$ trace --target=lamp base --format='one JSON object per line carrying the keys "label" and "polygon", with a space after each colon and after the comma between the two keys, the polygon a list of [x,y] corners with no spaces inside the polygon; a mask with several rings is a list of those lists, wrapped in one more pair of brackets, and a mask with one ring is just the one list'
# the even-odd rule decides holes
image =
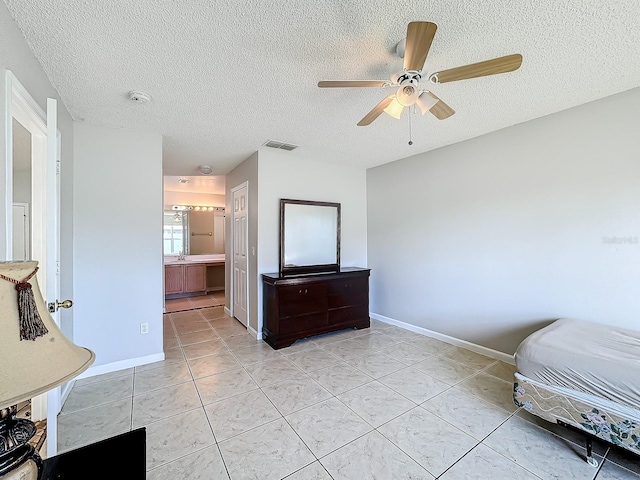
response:
{"label": "lamp base", "polygon": [[17,408],[14,406],[0,410],[0,480],[12,479],[29,480],[39,478],[42,465],[42,460],[29,441],[35,434],[37,430],[35,425],[32,421],[22,418],[16,418]]}

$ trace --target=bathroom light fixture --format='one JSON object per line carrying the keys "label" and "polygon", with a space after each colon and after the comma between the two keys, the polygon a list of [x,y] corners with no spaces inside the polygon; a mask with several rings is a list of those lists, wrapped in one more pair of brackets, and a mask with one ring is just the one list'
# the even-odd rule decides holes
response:
{"label": "bathroom light fixture", "polygon": [[178,211],[220,211],[224,212],[226,207],[221,207],[201,205],[173,205],[171,210]]}
{"label": "bathroom light fixture", "polygon": [[209,175],[213,173],[213,170],[211,166],[207,165],[200,165],[198,168],[199,172],[203,175]]}

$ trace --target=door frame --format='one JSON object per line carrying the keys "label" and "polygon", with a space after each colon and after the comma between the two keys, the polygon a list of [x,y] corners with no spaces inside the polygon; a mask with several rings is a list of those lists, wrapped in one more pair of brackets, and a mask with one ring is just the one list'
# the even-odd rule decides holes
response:
{"label": "door frame", "polygon": [[[32,135],[30,259],[38,259],[38,282],[44,298],[59,298],[59,184],[60,146],[61,133],[57,128],[57,103],[55,99],[47,98],[47,110],[49,115],[44,111],[10,70],[5,70],[5,136],[4,171],[5,203],[12,206],[13,192],[13,118],[20,122]],[[47,418],[47,428],[46,457],[57,454],[57,416],[62,406],[61,387],[57,387],[32,399],[32,418],[38,419]],[[13,209],[5,208],[5,249],[0,254],[7,260],[12,258],[13,248]],[[59,315],[51,314],[55,322],[59,327]],[[55,255],[55,260],[51,262],[51,255]]]}
{"label": "door frame", "polygon": [[247,297],[247,304],[246,308],[247,316],[247,331],[254,331],[250,326],[250,312],[249,269],[249,244],[248,240],[249,224],[248,220],[249,214],[249,182],[245,181],[230,189],[231,195],[231,241],[229,242],[231,247],[230,272],[230,307],[231,317],[235,317],[235,305],[234,301],[235,295],[235,279],[234,268],[235,246],[236,230],[234,218],[235,213],[234,206],[235,195],[241,189],[246,188],[246,196],[247,202],[246,206],[247,218],[247,227],[245,233],[245,240],[247,263],[246,287]]}

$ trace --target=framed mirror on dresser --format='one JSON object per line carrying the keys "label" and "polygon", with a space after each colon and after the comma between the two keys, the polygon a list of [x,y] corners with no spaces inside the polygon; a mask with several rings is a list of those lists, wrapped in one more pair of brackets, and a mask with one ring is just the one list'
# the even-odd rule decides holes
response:
{"label": "framed mirror on dresser", "polygon": [[280,200],[280,267],[278,273],[263,274],[263,338],[274,350],[289,346],[298,339],[345,328],[366,328],[370,327],[369,310],[369,281],[370,269],[357,267],[341,267],[340,259],[341,237],[341,207],[340,203],[284,199]]}

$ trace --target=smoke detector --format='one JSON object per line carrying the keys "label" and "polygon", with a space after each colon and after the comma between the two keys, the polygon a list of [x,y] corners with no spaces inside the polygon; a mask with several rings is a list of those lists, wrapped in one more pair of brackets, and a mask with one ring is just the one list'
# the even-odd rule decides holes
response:
{"label": "smoke detector", "polygon": [[149,94],[142,92],[133,90],[129,92],[128,97],[131,100],[138,103],[147,103],[151,101],[151,97]]}
{"label": "smoke detector", "polygon": [[199,172],[204,175],[209,175],[213,173],[213,170],[211,166],[207,165],[200,165],[198,168]]}

